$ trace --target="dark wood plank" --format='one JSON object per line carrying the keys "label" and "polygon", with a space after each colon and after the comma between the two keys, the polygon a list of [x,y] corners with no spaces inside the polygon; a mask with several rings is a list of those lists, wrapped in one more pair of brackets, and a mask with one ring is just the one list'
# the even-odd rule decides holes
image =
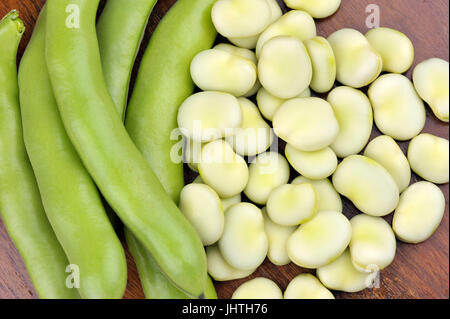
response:
{"label": "dark wood plank", "polygon": [[[449,36],[448,18],[449,4],[447,0],[375,0],[345,0],[337,13],[329,18],[317,21],[318,35],[327,36],[339,28],[351,27],[366,33],[367,29],[365,22],[367,16],[365,9],[368,4],[375,3],[381,8],[381,25],[398,29],[408,35],[414,43],[416,56],[414,65],[429,57],[438,57],[448,60],[449,52],[448,40]],[[399,242],[396,258],[393,264],[381,272],[380,288],[370,289],[355,294],[335,293],[337,298],[449,298],[449,221],[448,212],[449,188],[448,184],[441,187],[445,194],[447,205],[444,219],[435,234],[427,241],[419,245],[410,245]],[[0,221],[0,298],[37,298],[20,257],[9,238],[2,223]],[[37,15],[45,0],[22,1],[18,0],[3,0],[0,4],[0,17],[13,9],[19,9],[27,28],[19,53],[20,57],[30,37]],[[292,264],[282,267],[276,267],[267,260],[250,278],[262,276],[274,279],[283,290],[292,278],[303,272],[310,272]],[[129,280],[124,298],[143,298],[143,294],[134,262],[127,251]],[[139,61],[146,44],[156,26],[175,0],[160,0],[152,14],[144,40],[144,45],[138,57]],[[437,120],[428,109],[425,131],[449,139],[448,125]],[[235,289],[249,278],[229,282],[215,283],[220,298],[230,298]],[[357,211],[349,201],[344,200],[344,211],[347,216],[353,216]],[[191,173],[186,173],[189,182],[195,176]],[[401,147],[405,151],[409,143],[401,143]],[[380,134],[375,128],[373,137]],[[418,177],[414,174],[413,181],[418,181]],[[406,76],[411,77],[411,69]],[[139,66],[137,62],[134,74]]]}

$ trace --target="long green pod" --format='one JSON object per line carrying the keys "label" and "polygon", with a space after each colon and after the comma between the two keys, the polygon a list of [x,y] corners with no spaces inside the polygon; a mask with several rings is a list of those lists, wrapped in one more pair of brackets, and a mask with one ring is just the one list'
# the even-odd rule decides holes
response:
{"label": "long green pod", "polygon": [[[157,0],[139,0],[131,3],[127,0],[108,0],[97,24],[97,31],[103,72],[106,84],[118,111],[122,118],[126,107],[126,99],[128,91],[128,85],[133,65],[150,12]],[[162,272],[147,249],[141,245],[131,231],[125,228],[126,240],[129,248],[138,266],[139,275],[143,284],[145,296],[150,299],[182,299],[189,298],[186,294],[172,284]],[[208,280],[205,294],[207,298],[214,298],[215,292],[212,282]]]}
{"label": "long green pod", "polygon": [[25,28],[16,11],[12,11],[0,21],[0,212],[4,223],[9,234],[22,257],[36,291],[40,297],[52,299],[56,298],[65,299],[79,298],[77,290],[66,287],[66,278],[69,274],[65,272],[69,263],[47,219],[41,200],[37,184],[28,158],[23,140],[18,88],[16,59],[17,49]]}
{"label": "long green pod", "polygon": [[140,66],[136,82],[126,114],[126,127],[131,137],[150,165],[166,190],[177,202],[181,191],[184,185],[183,172],[183,163],[171,160],[171,151],[177,141],[171,139],[171,135],[177,127],[177,116],[178,110],[183,101],[193,93],[194,87],[190,74],[190,64],[194,56],[201,51],[211,48],[215,40],[217,33],[211,21],[211,9],[215,0],[178,0],[162,20],[153,34]]}
{"label": "long green pod", "polygon": [[206,300],[207,299],[218,299],[214,284],[210,276],[208,274],[207,281],[205,291]]}
{"label": "long green pod", "polygon": [[107,86],[118,111],[122,119],[124,118],[128,95],[128,89],[134,62],[141,42],[143,37],[149,16],[157,0],[108,0],[97,23],[97,30],[100,53],[102,60],[102,66],[104,78]]}
{"label": "long green pod", "polygon": [[126,227],[125,230],[125,236],[128,248],[136,264],[146,299],[191,299],[186,294],[172,284],[168,278],[162,273],[154,259],[148,251]]}
{"label": "long green pod", "polygon": [[193,228],[166,192],[148,164],[128,135],[116,110],[103,78],[95,26],[95,19],[99,0],[49,0],[46,39],[46,59],[53,88],[62,119],[68,135],[84,164],[104,196],[125,224],[150,252],[160,267],[177,286],[193,296],[203,296],[206,280],[206,257],[201,241]]}
{"label": "long green pod", "polygon": [[125,255],[121,244],[106,214],[97,189],[91,178],[81,162],[64,129],[52,89],[45,62],[45,42],[46,8],[43,8],[30,41],[22,59],[19,71],[20,96],[25,143],[37,180],[46,212],[52,226],[70,262],[78,266],[80,273],[80,293],[83,298],[109,299],[122,297],[126,288],[127,274]]}
{"label": "long green pod", "polygon": [[[128,229],[125,229],[125,236],[128,247],[136,263],[146,299],[192,299],[188,295],[173,285],[161,270],[151,255]],[[205,291],[205,295],[206,299],[218,299],[211,279],[208,276]]]}

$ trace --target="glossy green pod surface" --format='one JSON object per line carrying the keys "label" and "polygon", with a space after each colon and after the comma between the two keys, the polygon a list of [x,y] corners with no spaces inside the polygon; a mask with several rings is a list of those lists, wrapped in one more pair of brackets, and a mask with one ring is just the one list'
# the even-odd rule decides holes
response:
{"label": "glossy green pod surface", "polygon": [[16,11],[12,11],[0,21],[0,183],[0,213],[7,230],[15,245],[22,257],[35,289],[41,298],[58,299],[68,299],[79,298],[77,290],[66,288],[66,278],[69,274],[65,272],[69,262],[49,223],[42,205],[39,190],[28,158],[23,140],[18,88],[16,58],[18,46],[25,29]]}
{"label": "glossy green pod surface", "polygon": [[83,298],[108,299],[122,297],[126,287],[127,273],[125,255],[121,244],[107,216],[97,189],[66,134],[53,93],[45,61],[45,41],[46,7],[43,8],[31,39],[20,65],[19,75],[20,97],[25,144],[34,170],[47,216],[70,262],[78,266],[80,271],[80,293]]}
{"label": "glossy green pod surface", "polygon": [[132,139],[152,168],[167,192],[178,201],[179,195],[184,185],[183,170],[183,163],[179,160],[174,162],[170,155],[177,140],[171,140],[171,135],[177,128],[177,118],[178,110],[183,101],[194,92],[194,84],[190,75],[190,64],[196,54],[212,47],[217,34],[211,20],[211,8],[215,0],[178,0],[162,20],[153,34],[142,61],[126,115],[126,128]]}
{"label": "glossy green pod surface", "polygon": [[121,117],[124,118],[128,96],[128,89],[134,62],[138,52],[145,30],[149,16],[157,0],[108,0],[97,23],[97,31],[100,53],[102,60],[102,66],[105,82]]}
{"label": "glossy green pod surface", "polygon": [[84,164],[104,196],[125,224],[150,252],[166,275],[180,288],[195,296],[203,296],[206,282],[206,257],[199,237],[161,185],[156,176],[127,133],[117,112],[102,75],[101,64],[95,26],[95,19],[99,0],[49,0],[46,41],[46,59],[53,88],[64,125],[69,136]]}

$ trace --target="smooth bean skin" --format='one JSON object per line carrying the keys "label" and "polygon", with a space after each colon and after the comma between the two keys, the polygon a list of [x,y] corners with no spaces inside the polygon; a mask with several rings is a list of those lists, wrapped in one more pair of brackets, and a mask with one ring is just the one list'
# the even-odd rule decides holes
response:
{"label": "smooth bean skin", "polygon": [[410,39],[406,35],[399,31],[394,29],[382,27],[378,27],[370,30],[365,35],[365,36],[376,51],[381,55],[383,62],[383,71],[395,73],[404,73],[410,68],[414,60],[414,47]]}
{"label": "smooth bean skin", "polygon": [[398,204],[399,198],[399,189],[394,179],[384,167],[374,160],[365,156],[355,155],[351,155],[343,160],[338,166],[332,178],[333,185],[338,192],[352,201],[355,206],[362,212],[372,216],[385,216],[391,213]]}
{"label": "smooth bean skin", "polygon": [[420,181],[408,187],[401,195],[399,204],[394,214],[392,224],[393,229],[397,238],[404,242],[417,244],[426,240],[435,232],[441,222],[445,212],[446,201],[443,193],[440,188],[430,182]]}
{"label": "smooth bean skin", "polygon": [[179,0],[165,16],[153,34],[142,60],[126,115],[126,128],[131,138],[152,168],[167,192],[178,201],[179,195],[184,185],[183,168],[183,163],[174,163],[170,156],[171,150],[177,141],[172,141],[170,135],[177,127],[177,113],[182,102],[194,92],[194,85],[190,75],[190,64],[194,56],[201,51],[211,48],[216,37],[217,33],[211,21],[211,10],[214,0]]}
{"label": "smooth bean skin", "polygon": [[113,99],[120,116],[124,119],[128,95],[128,89],[134,62],[147,25],[147,21],[153,8],[158,0],[108,0],[97,23],[97,31],[100,54],[102,58],[102,66],[105,82]]}
{"label": "smooth bean skin", "polygon": [[328,289],[324,287],[318,279],[314,276],[310,274],[300,274],[291,281],[287,287],[284,295],[284,299],[335,299],[332,293]]}
{"label": "smooth bean skin", "polygon": [[16,58],[18,45],[25,30],[23,23],[18,17],[17,11],[12,11],[0,21],[0,165],[0,211],[2,219],[10,236],[19,252],[24,262],[34,287],[40,298],[49,299],[77,299],[79,295],[76,289],[70,289],[66,287],[66,267],[69,263],[65,254],[55,235],[47,218],[42,204],[37,184],[26,151],[23,139],[19,105],[19,94],[17,80]]}
{"label": "smooth bean skin", "polygon": [[252,274],[256,269],[246,270],[241,270],[234,267],[229,264],[224,258],[219,250],[217,245],[207,246],[206,249],[208,265],[208,271],[212,278],[217,281],[226,281],[244,278]]}
{"label": "smooth bean skin", "polygon": [[[229,41],[235,45],[242,48],[251,49],[255,49],[259,38],[260,34],[257,35],[248,37],[240,38],[228,38]],[[281,8],[277,1],[278,0],[266,0],[266,1],[269,5],[271,9],[271,22],[269,23],[273,23],[281,17],[283,13],[282,12]]]}
{"label": "smooth bean skin", "polygon": [[337,71],[337,80],[344,85],[356,88],[361,88],[373,82],[378,77],[382,70],[383,63],[381,55],[373,49],[366,37],[357,30],[348,28],[344,28],[336,31],[330,35],[327,39],[331,45],[336,59]]}
{"label": "smooth bean skin", "polygon": [[128,248],[135,261],[146,299],[190,299],[190,297],[173,285],[160,269],[152,256],[148,251],[136,238],[129,229],[125,228],[125,236]]}
{"label": "smooth bean skin", "polygon": [[126,260],[122,246],[106,214],[96,187],[72,145],[66,133],[60,117],[45,63],[45,38],[46,8],[44,8],[21,63],[19,73],[20,97],[25,144],[34,170],[47,216],[70,262],[79,266],[81,276],[79,292],[83,298],[121,298],[125,290],[127,278]]}
{"label": "smooth bean skin", "polygon": [[267,256],[270,261],[275,265],[281,266],[289,264],[291,261],[289,257],[287,252],[286,245],[288,239],[292,233],[296,230],[297,226],[282,226],[275,223],[271,220],[267,214],[266,208],[263,208],[262,211],[264,218],[264,225],[265,231],[267,235],[269,245],[268,250]]}
{"label": "smooth bean skin", "polygon": [[380,164],[389,172],[396,182],[401,194],[409,185],[411,180],[411,169],[407,159],[400,147],[392,138],[386,135],[382,135],[372,140],[367,146],[364,152],[364,156],[371,158]]}
{"label": "smooth bean skin", "polygon": [[[138,270],[140,279],[143,287],[144,293],[147,299],[192,299],[187,294],[175,286],[170,281],[161,270],[152,256],[144,246],[140,243],[129,229],[125,228],[125,237],[128,248],[136,263]],[[217,299],[213,284],[210,278],[208,276],[205,292],[206,299]]]}
{"label": "smooth bean skin", "polygon": [[[46,59],[53,88],[64,125],[69,136],[84,164],[108,202],[125,224],[151,253],[160,267],[177,286],[193,296],[203,296],[206,282],[206,257],[200,239],[193,228],[179,210],[130,138],[117,114],[113,101],[104,82],[94,23],[99,0],[49,0],[46,41]],[[67,15],[65,11],[68,5],[77,5],[80,12],[80,28],[67,28],[66,23]]]}
{"label": "smooth bean skin", "polygon": [[407,156],[411,169],[419,176],[426,180],[436,184],[445,184],[449,182],[449,141],[446,139],[426,133],[422,133],[411,140],[408,149]]}
{"label": "smooth bean skin", "polygon": [[294,9],[303,10],[307,12],[312,16],[317,19],[321,18],[325,18],[332,15],[339,9],[342,0],[312,0],[314,1],[308,0],[284,0],[287,6]]}
{"label": "smooth bean skin", "polygon": [[328,95],[327,100],[332,107],[339,125],[339,132],[331,147],[338,157],[344,158],[350,155],[357,154],[362,150],[369,140],[373,126],[373,110],[369,99],[362,91],[346,86],[339,86],[332,90]]}
{"label": "smooth bean skin", "polygon": [[239,286],[233,294],[231,299],[283,299],[283,295],[280,289],[276,283],[269,279],[263,277],[259,277],[248,281]]}
{"label": "smooth bean skin", "polygon": [[[97,25],[97,32],[99,39],[100,52],[102,60],[102,67],[108,89],[116,105],[119,115],[124,116],[128,94],[128,86],[134,62],[149,15],[156,2],[155,0],[139,0],[132,3],[122,0],[115,0],[107,2]],[[139,243],[130,230],[125,229],[127,244],[138,266],[139,275],[143,284],[146,298],[153,299],[165,298],[172,299],[185,299],[189,297],[171,283],[161,271],[154,259],[145,247]],[[212,291],[212,296],[216,296],[212,282],[208,280],[205,292],[206,298]]]}
{"label": "smooth bean skin", "polygon": [[312,180],[307,178],[303,176],[299,176],[292,181],[292,184],[296,184],[307,183],[311,184],[315,189],[317,193],[318,201],[318,206],[317,211],[336,211],[342,213],[343,209],[342,201],[339,194],[337,193],[329,179],[317,180]]}
{"label": "smooth bean skin", "polygon": [[413,80],[415,88],[420,96],[430,107],[437,118],[444,122],[449,122],[449,62],[438,58],[433,58],[420,62],[415,68],[413,72]]}
{"label": "smooth bean skin", "polygon": [[352,293],[361,291],[371,286],[378,277],[379,272],[374,270],[372,273],[365,272],[361,272],[356,269],[353,264],[351,258],[350,250],[348,248],[341,256],[332,262],[322,267],[318,268],[316,272],[319,279],[325,287],[334,290]]}

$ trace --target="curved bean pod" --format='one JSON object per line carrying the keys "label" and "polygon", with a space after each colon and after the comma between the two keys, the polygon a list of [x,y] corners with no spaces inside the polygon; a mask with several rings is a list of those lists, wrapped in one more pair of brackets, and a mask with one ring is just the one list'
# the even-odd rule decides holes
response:
{"label": "curved bean pod", "polygon": [[80,293],[83,298],[121,298],[125,290],[127,278],[126,260],[122,246],[106,214],[96,187],[81,161],[67,135],[60,117],[45,63],[45,40],[46,8],[43,8],[31,40],[26,50],[20,66],[19,75],[20,95],[25,144],[32,164],[41,193],[41,197],[49,220],[70,262],[79,266],[80,272]]}
{"label": "curved bean pod", "polygon": [[[125,224],[151,253],[160,267],[178,287],[195,296],[203,296],[206,282],[206,257],[200,239],[193,228],[178,209],[128,135],[117,113],[112,99],[105,84],[102,74],[100,57],[94,24],[99,0],[49,0],[46,41],[46,60],[61,116],[69,136],[85,166],[109,203]],[[73,14],[76,23],[66,23]]]}
{"label": "curved bean pod", "polygon": [[167,192],[178,202],[179,195],[184,185],[183,168],[182,163],[175,163],[170,156],[171,150],[177,141],[172,141],[170,135],[177,127],[177,113],[182,102],[194,92],[194,85],[190,76],[190,64],[194,56],[201,51],[212,47],[217,34],[211,21],[211,10],[214,0],[178,0],[166,15],[153,34],[142,61],[127,112],[126,125],[127,130],[136,145],[155,172]]}
{"label": "curved bean pod", "polygon": [[[167,277],[165,276],[152,256],[148,251],[126,227],[125,229],[125,236],[128,247],[136,263],[146,298],[153,299],[191,299],[188,295],[173,285]],[[205,292],[205,297],[208,299],[218,299],[211,279],[208,276]]]}
{"label": "curved bean pod", "polygon": [[[107,2],[97,25],[97,32],[99,39],[100,54],[102,59],[102,67],[106,84],[120,115],[124,118],[128,93],[128,86],[136,54],[139,48],[148,18],[157,0],[141,0],[135,1],[130,5],[129,0],[112,0]],[[166,298],[170,299],[189,298],[186,294],[172,284],[161,271],[154,259],[145,247],[139,243],[131,231],[125,228],[126,241],[138,266],[139,275],[143,284],[146,298],[153,299]],[[212,282],[208,280],[205,292],[207,298],[213,298],[215,291]],[[212,296],[207,294],[212,291]]]}
{"label": "curved bean pod", "polygon": [[134,62],[138,52],[140,44],[144,35],[147,22],[151,12],[157,1],[158,0],[108,0],[97,23],[97,31],[100,53],[102,60],[102,67],[106,85],[112,97],[120,116],[124,119],[128,95],[128,89]]}
{"label": "curved bean pod", "polygon": [[35,289],[40,297],[53,299],[57,298],[66,299],[80,298],[76,289],[68,289],[66,285],[66,267],[69,263],[47,219],[33,172],[28,158],[23,140],[19,104],[19,96],[17,80],[16,57],[18,45],[25,29],[23,23],[18,17],[17,11],[12,11],[0,21],[0,164],[0,210],[1,216],[10,236],[22,257]]}

